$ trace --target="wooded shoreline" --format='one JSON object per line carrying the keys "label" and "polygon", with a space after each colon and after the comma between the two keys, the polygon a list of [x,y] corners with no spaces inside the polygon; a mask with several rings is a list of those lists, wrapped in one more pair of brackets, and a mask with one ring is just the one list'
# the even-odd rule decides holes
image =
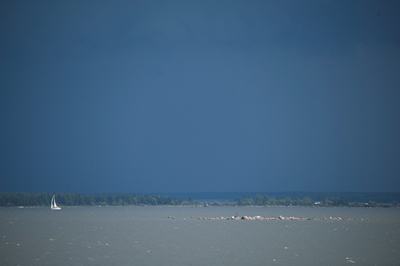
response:
{"label": "wooded shoreline", "polygon": [[[222,199],[218,201],[218,193],[212,193],[214,200],[202,200],[195,197],[204,198],[204,195],[200,193],[193,193],[193,196],[187,193],[167,195],[157,195],[145,193],[140,195],[135,193],[104,193],[92,194],[70,193],[57,193],[57,204],[61,206],[120,206],[153,205],[183,205],[206,206],[339,206],[362,207],[397,207],[400,197],[400,193],[324,193],[320,192],[308,193],[290,192],[285,195],[277,197],[268,194],[252,194],[239,196],[231,200],[225,198],[227,193],[220,193]],[[49,206],[53,193],[28,193],[19,192],[15,193],[0,193],[0,206],[4,207],[29,206]],[[182,196],[187,196],[186,200]]]}

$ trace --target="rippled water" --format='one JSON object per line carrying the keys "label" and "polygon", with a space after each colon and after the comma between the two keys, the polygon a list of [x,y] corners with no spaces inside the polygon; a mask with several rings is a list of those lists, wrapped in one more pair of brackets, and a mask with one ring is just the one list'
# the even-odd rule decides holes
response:
{"label": "rippled water", "polygon": [[[192,265],[346,265],[355,263],[359,265],[400,265],[400,209],[366,208],[336,208],[232,207],[101,207],[65,207],[60,211],[52,211],[48,208],[0,208],[0,265]],[[191,217],[204,217],[233,216],[236,212],[240,215],[274,217],[281,215],[312,218],[335,217],[354,218],[354,220],[333,221],[329,220],[307,221],[257,221],[199,220]],[[166,218],[173,215],[175,219]]]}

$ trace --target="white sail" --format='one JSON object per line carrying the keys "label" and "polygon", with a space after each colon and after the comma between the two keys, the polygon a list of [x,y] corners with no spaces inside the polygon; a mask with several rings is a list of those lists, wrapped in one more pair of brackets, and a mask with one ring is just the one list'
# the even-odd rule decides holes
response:
{"label": "white sail", "polygon": [[56,205],[55,196],[53,202],[53,207],[56,208],[57,208],[57,203]]}
{"label": "white sail", "polygon": [[54,194],[51,200],[51,210],[61,210],[61,208],[57,206],[55,199],[55,195]]}

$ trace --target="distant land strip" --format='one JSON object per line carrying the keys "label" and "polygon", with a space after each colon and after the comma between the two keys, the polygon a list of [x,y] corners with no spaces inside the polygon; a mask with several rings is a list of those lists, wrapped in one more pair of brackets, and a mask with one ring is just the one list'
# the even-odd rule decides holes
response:
{"label": "distant land strip", "polygon": [[[226,216],[208,217],[191,217],[192,219],[205,220],[249,220],[274,221],[278,220],[303,221],[328,221],[326,220],[333,221],[351,221],[358,220],[363,221],[365,220],[369,222],[370,218],[348,218],[336,217],[310,218],[291,216],[287,217],[282,215],[275,217],[267,217],[256,215],[258,216],[232,216],[224,217]],[[169,216],[165,218],[173,219],[177,219],[173,216]]]}
{"label": "distant land strip", "polygon": [[[351,193],[311,192],[247,193],[243,192],[231,193],[214,193],[175,193],[165,194],[145,193],[141,194],[133,193],[100,193],[94,194],[72,193],[57,193],[56,196],[58,206],[124,206],[147,205],[170,205],[233,206],[344,206],[359,207],[363,206],[374,207],[397,207],[400,200],[400,193]],[[5,207],[28,206],[49,206],[53,193],[33,193],[16,192],[12,193],[0,193],[0,206]]]}

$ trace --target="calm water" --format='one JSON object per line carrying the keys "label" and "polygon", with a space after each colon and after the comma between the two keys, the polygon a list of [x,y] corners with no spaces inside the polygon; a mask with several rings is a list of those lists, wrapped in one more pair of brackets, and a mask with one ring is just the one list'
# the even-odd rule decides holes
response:
{"label": "calm water", "polygon": [[[400,209],[358,208],[304,208],[228,207],[101,207],[65,207],[60,211],[52,211],[48,208],[0,208],[0,265],[200,265],[391,265],[400,265]],[[280,215],[316,218],[335,216],[355,218],[355,220],[341,221],[257,221],[201,220],[190,218],[201,216],[233,216],[236,211],[240,215],[276,217]],[[169,219],[168,216],[173,216],[177,219]]]}

